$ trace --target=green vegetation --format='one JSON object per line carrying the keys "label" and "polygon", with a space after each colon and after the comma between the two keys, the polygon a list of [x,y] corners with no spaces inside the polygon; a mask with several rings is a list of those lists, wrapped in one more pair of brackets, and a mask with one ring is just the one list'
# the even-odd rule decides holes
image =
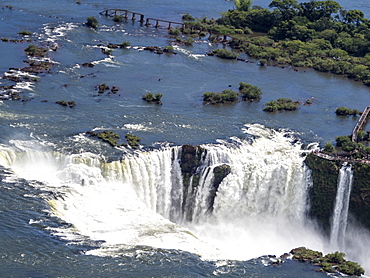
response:
{"label": "green vegetation", "polygon": [[32,35],[32,32],[23,30],[24,31],[21,31],[17,34],[24,36],[28,36]]}
{"label": "green vegetation", "polygon": [[191,37],[188,37],[183,43],[187,46],[192,46],[192,45],[194,41]]}
{"label": "green vegetation", "polygon": [[367,150],[367,148],[365,148],[363,144],[359,143],[352,142],[352,141],[349,136],[339,136],[335,138],[336,142],[336,146],[341,148],[343,151],[348,152],[352,152],[356,151],[353,158],[361,158],[361,150],[362,152]]}
{"label": "green vegetation", "polygon": [[121,48],[126,48],[130,46],[131,45],[130,42],[126,41],[125,41],[121,44]]}
{"label": "green vegetation", "polygon": [[39,47],[33,44],[31,44],[23,51],[25,51],[27,55],[37,57],[45,57],[48,50],[41,47]]}
{"label": "green vegetation", "polygon": [[[113,17],[113,21],[116,22],[118,22],[119,23],[124,21],[124,17],[121,15],[117,15],[117,14]],[[94,28],[96,28],[95,26]]]}
{"label": "green vegetation", "polygon": [[135,148],[139,147],[139,143],[141,139],[140,137],[133,135],[129,133],[128,132],[125,136],[126,141],[127,139],[128,145],[129,145],[133,148]]}
{"label": "green vegetation", "polygon": [[242,96],[242,99],[252,101],[257,100],[257,101],[261,99],[262,92],[261,92],[260,88],[259,88],[256,86],[242,82],[240,82],[239,85],[239,91]]}
{"label": "green vegetation", "polygon": [[117,145],[117,139],[121,138],[120,137],[119,135],[111,131],[102,131],[104,132],[97,133],[97,137],[105,142],[109,143],[112,147],[116,147]]}
{"label": "green vegetation", "polygon": [[[121,137],[116,133],[111,131],[105,130],[106,131],[98,132],[88,132],[88,134],[92,136],[97,137],[103,141],[110,144],[113,147],[121,146],[126,144],[124,144],[119,145],[117,140]],[[124,136],[128,144],[129,145],[133,148],[137,148],[141,139],[140,137],[128,133]]]}
{"label": "green vegetation", "polygon": [[142,96],[142,99],[147,101],[148,102],[156,102],[158,104],[162,104],[161,99],[163,96],[162,94],[158,93],[154,95],[154,94],[150,92]]}
{"label": "green vegetation", "polygon": [[298,101],[295,101],[295,102],[290,99],[282,98],[280,98],[275,101],[273,100],[265,104],[266,107],[262,110],[268,112],[274,112],[280,110],[284,110],[291,111],[295,110],[299,108],[300,104]]}
{"label": "green vegetation", "polygon": [[166,46],[163,50],[164,52],[169,53],[174,53],[174,47],[172,46]]}
{"label": "green vegetation", "polygon": [[[257,6],[250,7],[250,1],[246,0],[235,1],[236,9],[222,13],[222,17],[215,21],[218,25],[207,22],[198,21],[191,27],[205,30],[213,35],[233,36],[229,43],[231,47],[261,60],[273,64],[289,64],[295,66],[311,67],[317,70],[347,76],[370,86],[370,54],[368,54],[368,46],[370,42],[370,22],[360,10],[345,10],[336,2],[331,0],[325,1],[311,1],[299,3],[295,0],[275,0],[271,2],[268,10]],[[246,36],[245,30],[251,30],[255,32],[262,32],[266,35],[250,37]],[[243,34],[238,30],[244,30]]]}
{"label": "green vegetation", "polygon": [[194,17],[193,17],[189,14],[186,14],[182,15],[182,20],[185,21],[195,21]]}
{"label": "green vegetation", "polygon": [[234,0],[234,2],[238,11],[248,11],[250,8],[252,4],[252,0]]}
{"label": "green vegetation", "polygon": [[351,115],[356,116],[356,115],[361,113],[362,112],[356,109],[352,109],[344,107],[338,107],[335,112],[338,115],[342,116],[346,116]]}
{"label": "green vegetation", "polygon": [[225,90],[220,93],[211,92],[207,92],[203,94],[203,100],[208,103],[212,104],[216,104],[228,102],[232,102],[237,100],[238,98],[238,94],[234,91],[230,89],[226,89],[228,90]]}
{"label": "green vegetation", "polygon": [[333,144],[329,142],[327,142],[324,146],[323,152],[328,153],[335,153],[335,148]]}
{"label": "green vegetation", "polygon": [[240,55],[237,53],[233,52],[226,49],[215,49],[209,54],[225,59],[235,59]]}
{"label": "green vegetation", "polygon": [[98,21],[95,17],[91,16],[86,18],[88,19],[87,20],[86,25],[89,27],[93,28],[97,28],[98,26]]}
{"label": "green vegetation", "polygon": [[293,259],[303,262],[309,262],[321,266],[321,270],[327,272],[331,273],[339,271],[340,272],[349,275],[355,275],[360,276],[364,274],[364,269],[357,263],[344,260],[345,255],[344,253],[338,252],[328,254],[323,257],[321,252],[311,250],[304,247],[299,247],[290,251],[293,255]]}
{"label": "green vegetation", "polygon": [[169,29],[169,34],[171,35],[178,36],[181,32],[181,30],[177,28],[173,28]]}

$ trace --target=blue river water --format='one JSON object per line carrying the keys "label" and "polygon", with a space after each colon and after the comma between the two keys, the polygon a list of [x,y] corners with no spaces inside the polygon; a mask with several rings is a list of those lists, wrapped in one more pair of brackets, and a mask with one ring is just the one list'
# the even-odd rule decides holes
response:
{"label": "blue river water", "polygon": [[[245,138],[244,125],[258,124],[271,128],[291,131],[306,144],[333,142],[336,136],[350,134],[357,119],[353,117],[337,117],[334,112],[337,107],[344,106],[361,110],[370,104],[370,88],[344,77],[321,73],[311,70],[274,67],[260,67],[255,63],[228,61],[204,55],[210,50],[222,46],[211,44],[205,39],[199,40],[191,46],[175,46],[177,55],[159,55],[141,48],[148,46],[164,47],[173,43],[164,24],[158,29],[129,20],[119,23],[98,13],[108,8],[119,8],[141,13],[148,17],[179,22],[182,15],[188,13],[197,18],[219,18],[221,12],[234,8],[233,1],[215,0],[172,0],[106,1],[90,0],[30,1],[20,0],[10,1],[0,0],[0,38],[22,39],[17,33],[23,30],[33,32],[29,37],[34,44],[57,45],[58,49],[47,54],[55,64],[50,71],[37,76],[38,81],[20,82],[17,87],[25,101],[1,101],[0,106],[0,137],[1,151],[15,147],[17,151],[31,150],[40,152],[46,148],[51,152],[69,154],[90,153],[100,155],[108,161],[120,158],[124,152],[83,136],[89,130],[112,130],[122,137],[129,132],[139,136],[144,148],[172,145],[214,143],[234,137]],[[73,227],[73,223],[64,220],[53,213],[50,203],[57,193],[43,185],[42,175],[32,178],[12,170],[8,164],[0,167],[0,277],[7,277],[230,277],[326,277],[313,266],[288,260],[281,266],[266,265],[267,256],[248,260],[204,260],[192,253],[173,249],[132,246],[129,250],[108,256],[89,255],[89,251],[100,245],[100,241],[81,234],[71,238],[54,230]],[[211,91],[218,92],[231,88],[237,91],[240,81],[259,86],[263,93],[261,101],[252,103],[242,102],[214,106],[203,104],[202,94]],[[11,68],[25,67],[27,56],[23,50],[30,44],[0,41],[0,75],[5,74]],[[288,113],[267,113],[262,111],[265,102],[282,97],[303,101],[311,97],[313,104]],[[370,18],[370,4],[364,0],[339,0],[345,9],[360,9]],[[114,49],[110,55],[102,54],[99,44],[130,42],[131,47],[127,49]],[[144,102],[140,97],[149,92],[163,94],[162,106]],[[97,94],[96,86],[103,83],[120,88],[118,94]],[[96,30],[86,27],[84,23],[88,16],[96,16],[100,25]],[[54,103],[63,100],[76,102],[75,108],[63,107]],[[270,1],[255,0],[253,4],[267,7]],[[0,79],[0,86],[15,84],[5,79]],[[34,171],[48,172],[48,164],[43,166]],[[86,62],[95,64],[92,68],[80,66]],[[37,164],[37,158],[31,158],[31,163]]]}

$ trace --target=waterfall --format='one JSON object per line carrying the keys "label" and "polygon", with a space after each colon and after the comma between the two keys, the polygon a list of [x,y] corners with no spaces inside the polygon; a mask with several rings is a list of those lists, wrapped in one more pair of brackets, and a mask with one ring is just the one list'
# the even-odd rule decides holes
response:
{"label": "waterfall", "polygon": [[349,204],[353,178],[353,173],[351,165],[343,165],[340,170],[337,185],[337,191],[332,219],[331,231],[330,236],[330,242],[332,246],[335,246],[340,248],[344,248],[344,242],[346,233],[347,223]]}
{"label": "waterfall", "polygon": [[49,151],[45,148],[27,147],[28,142],[13,142],[15,149],[0,149],[0,163],[27,179],[42,181],[45,189],[55,193],[47,200],[54,215],[73,225],[55,232],[68,239],[72,235],[80,234],[95,240],[104,241],[103,248],[98,250],[104,253],[107,249],[128,246],[148,245],[153,247],[184,250],[212,258],[235,259],[247,259],[265,254],[281,254],[295,247],[304,245],[322,250],[322,239],[309,224],[306,214],[308,188],[310,184],[310,172],[305,165],[301,142],[293,140],[287,133],[271,130],[258,125],[252,125],[244,129],[250,139],[231,138],[227,141],[219,140],[218,144],[206,144],[199,146],[177,146],[149,151],[139,151],[107,163],[103,157],[89,153],[66,155]]}

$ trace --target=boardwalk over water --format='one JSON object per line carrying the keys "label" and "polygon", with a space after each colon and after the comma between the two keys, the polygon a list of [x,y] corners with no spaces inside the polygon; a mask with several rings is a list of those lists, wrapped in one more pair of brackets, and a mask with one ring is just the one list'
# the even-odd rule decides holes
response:
{"label": "boardwalk over water", "polygon": [[358,133],[362,128],[363,126],[366,122],[368,115],[369,117],[370,110],[370,106],[366,107],[360,118],[356,124],[356,125],[352,132],[352,140],[353,142],[357,142],[357,137]]}
{"label": "boardwalk over water", "polygon": [[183,29],[185,25],[184,23],[171,21],[164,20],[152,18],[147,18],[144,21],[144,14],[139,13],[126,10],[122,9],[108,9],[101,12],[99,13],[102,15],[108,16],[112,16],[113,17],[117,15],[122,16],[126,19],[129,19],[129,15],[131,14],[131,20],[136,20],[136,16],[140,16],[139,22],[143,23],[145,21],[145,26],[147,26],[151,25],[150,21],[155,21],[155,23],[154,27],[157,28],[160,26],[160,23],[164,23],[168,24],[168,29],[172,29],[172,25],[180,25]]}

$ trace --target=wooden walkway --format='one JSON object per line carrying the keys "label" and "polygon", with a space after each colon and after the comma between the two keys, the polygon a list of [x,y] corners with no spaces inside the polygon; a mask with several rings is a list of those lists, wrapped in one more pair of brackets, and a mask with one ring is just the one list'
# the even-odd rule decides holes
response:
{"label": "wooden walkway", "polygon": [[129,15],[131,14],[131,20],[136,20],[136,16],[140,16],[139,22],[143,22],[145,21],[145,26],[153,25],[149,22],[151,21],[155,21],[155,23],[154,27],[156,28],[160,27],[160,23],[164,23],[168,24],[168,29],[172,29],[172,25],[180,25],[182,29],[183,28],[186,27],[184,23],[177,22],[164,20],[152,18],[147,18],[144,21],[144,14],[139,13],[126,10],[122,9],[108,9],[101,12],[100,13],[101,15],[110,16],[114,17],[114,16],[118,15],[122,15],[125,19],[129,19]]}
{"label": "wooden walkway", "polygon": [[358,133],[362,128],[363,126],[366,122],[368,115],[369,117],[370,110],[370,106],[369,106],[367,107],[366,107],[360,118],[356,124],[352,132],[352,140],[353,142],[357,142],[357,137]]}

